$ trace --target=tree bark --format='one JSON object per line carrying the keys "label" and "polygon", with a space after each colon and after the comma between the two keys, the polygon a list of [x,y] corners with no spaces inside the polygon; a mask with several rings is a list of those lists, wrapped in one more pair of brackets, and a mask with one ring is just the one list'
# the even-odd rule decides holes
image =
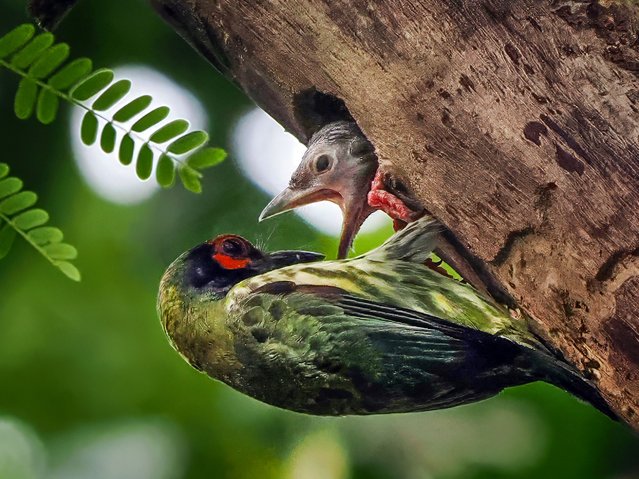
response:
{"label": "tree bark", "polygon": [[153,0],[154,6],[189,42],[302,141],[332,116],[353,118],[377,149],[381,165],[453,233],[448,242],[494,291],[501,291],[534,318],[534,330],[595,382],[619,415],[639,430],[639,8],[632,1],[597,0],[377,0]]}

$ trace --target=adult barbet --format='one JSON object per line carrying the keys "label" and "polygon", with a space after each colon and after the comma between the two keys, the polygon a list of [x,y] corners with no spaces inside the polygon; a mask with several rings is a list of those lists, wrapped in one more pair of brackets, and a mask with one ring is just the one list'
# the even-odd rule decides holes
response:
{"label": "adult barbet", "polygon": [[321,262],[322,255],[301,251],[262,252],[244,238],[225,234],[185,252],[170,265],[161,281],[158,304],[161,321],[174,347],[192,366],[250,396],[279,407],[312,414],[331,415],[388,413],[442,409],[491,397],[507,387],[542,380],[556,385],[589,402],[611,417],[615,416],[593,386],[569,365],[551,353],[528,328],[525,318],[513,318],[508,310],[482,297],[472,288],[423,266],[440,228],[431,218],[422,218],[405,227],[377,249],[356,258]]}

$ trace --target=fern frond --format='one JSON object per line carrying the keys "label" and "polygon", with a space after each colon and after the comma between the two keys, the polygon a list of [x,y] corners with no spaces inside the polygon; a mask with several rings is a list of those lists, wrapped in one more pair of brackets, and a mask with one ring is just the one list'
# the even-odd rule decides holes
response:
{"label": "fern frond", "polygon": [[[0,65],[21,76],[14,103],[15,115],[21,119],[28,119],[35,112],[37,120],[44,124],[52,123],[57,115],[60,99],[79,106],[87,111],[82,120],[80,135],[83,142],[89,146],[100,138],[100,147],[107,153],[115,152],[119,129],[121,138],[118,153],[120,162],[127,166],[135,160],[135,172],[141,180],[149,178],[157,157],[156,178],[160,186],[167,187],[172,185],[177,172],[185,188],[196,193],[201,192],[201,170],[219,164],[227,156],[223,149],[206,146],[209,139],[206,132],[198,130],[189,131],[189,124],[186,120],[178,119],[160,126],[170,113],[169,107],[161,106],[148,111],[152,101],[151,95],[143,95],[121,105],[111,117],[106,117],[104,112],[121,103],[131,88],[131,82],[123,78],[114,82],[114,71],[107,69],[93,70],[92,61],[86,58],[76,59],[64,65],[69,55],[69,47],[64,43],[54,44],[54,36],[48,32],[35,35],[35,26],[27,24],[18,27],[0,38]],[[149,139],[145,139],[139,134],[155,127]],[[137,116],[141,117],[129,128],[123,125]],[[135,142],[140,145],[135,156]]]}
{"label": "fern frond", "polygon": [[7,164],[0,163],[0,259],[6,256],[14,243],[15,238],[19,235],[51,263],[69,278],[79,282],[81,276],[77,268],[68,261],[77,258],[77,250],[72,246],[62,242],[63,234],[59,229],[44,225],[49,221],[49,215],[45,210],[33,207],[37,200],[37,195],[30,191],[23,190],[23,183],[19,178],[8,176],[10,170]]}

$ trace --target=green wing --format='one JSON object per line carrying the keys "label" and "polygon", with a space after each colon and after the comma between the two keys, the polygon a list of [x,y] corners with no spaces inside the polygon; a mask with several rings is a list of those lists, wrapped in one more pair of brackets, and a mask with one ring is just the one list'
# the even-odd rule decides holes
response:
{"label": "green wing", "polygon": [[[419,331],[415,340],[408,340],[405,332],[389,327],[379,333],[380,344],[392,348],[403,363],[435,373],[441,365],[446,369],[453,367],[461,371],[457,379],[452,382],[457,386],[450,389],[441,402],[428,404],[430,406],[443,407],[481,399],[502,388],[535,380],[543,380],[561,388],[588,402],[614,420],[619,420],[594,386],[570,365],[551,355],[545,348],[539,349],[522,345],[507,338],[489,334],[429,315],[404,308],[386,305],[347,294],[335,295],[337,305],[349,316],[385,321],[389,324],[399,324],[414,328]],[[466,384],[467,389],[460,388],[459,384]],[[438,363],[436,359],[443,359],[445,364]],[[434,376],[446,375],[445,371]]]}
{"label": "green wing", "polygon": [[[510,340],[445,320],[436,316],[355,296],[339,288],[327,286],[299,285],[291,281],[283,281],[264,286],[254,292],[253,307],[259,302],[263,311],[272,311],[274,303],[279,305],[278,319],[269,324],[268,333],[264,335],[264,321],[259,324],[264,354],[280,363],[270,365],[281,374],[286,370],[288,384],[298,383],[297,390],[304,390],[304,395],[298,398],[293,408],[318,414],[366,414],[380,412],[401,412],[444,408],[479,400],[494,395],[507,386],[531,381],[524,370],[513,372],[525,348]],[[301,401],[310,397],[314,399],[300,407]],[[289,367],[293,357],[296,367]]]}
{"label": "green wing", "polygon": [[[255,355],[243,364],[258,363],[268,358],[259,376],[278,377],[279,381],[254,390],[253,396],[282,407],[315,414],[365,414],[385,412],[403,412],[444,408],[475,401],[495,395],[504,388],[537,380],[550,382],[591,403],[610,416],[615,416],[593,386],[571,367],[552,355],[541,345],[521,341],[518,334],[493,334],[430,312],[402,306],[400,298],[378,300],[357,283],[360,294],[324,283],[308,284],[312,274],[307,272],[299,283],[290,279],[264,283],[254,283],[244,309],[246,317],[253,315],[255,319],[238,321],[244,324],[252,324],[251,333],[260,343]],[[404,295],[404,304],[418,304],[417,295]]]}

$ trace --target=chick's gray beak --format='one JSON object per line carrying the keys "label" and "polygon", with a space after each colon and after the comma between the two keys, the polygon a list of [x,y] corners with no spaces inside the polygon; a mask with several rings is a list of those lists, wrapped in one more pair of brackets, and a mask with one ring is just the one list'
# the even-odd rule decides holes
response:
{"label": "chick's gray beak", "polygon": [[334,200],[336,194],[329,190],[323,189],[295,189],[288,187],[271,200],[261,213],[258,220],[259,221],[269,218],[298,207],[324,200]]}
{"label": "chick's gray beak", "polygon": [[347,199],[342,207],[343,217],[342,228],[338,251],[337,259],[342,259],[346,258],[351,247],[354,239],[366,218],[375,210],[367,205],[366,194],[357,199]]}

